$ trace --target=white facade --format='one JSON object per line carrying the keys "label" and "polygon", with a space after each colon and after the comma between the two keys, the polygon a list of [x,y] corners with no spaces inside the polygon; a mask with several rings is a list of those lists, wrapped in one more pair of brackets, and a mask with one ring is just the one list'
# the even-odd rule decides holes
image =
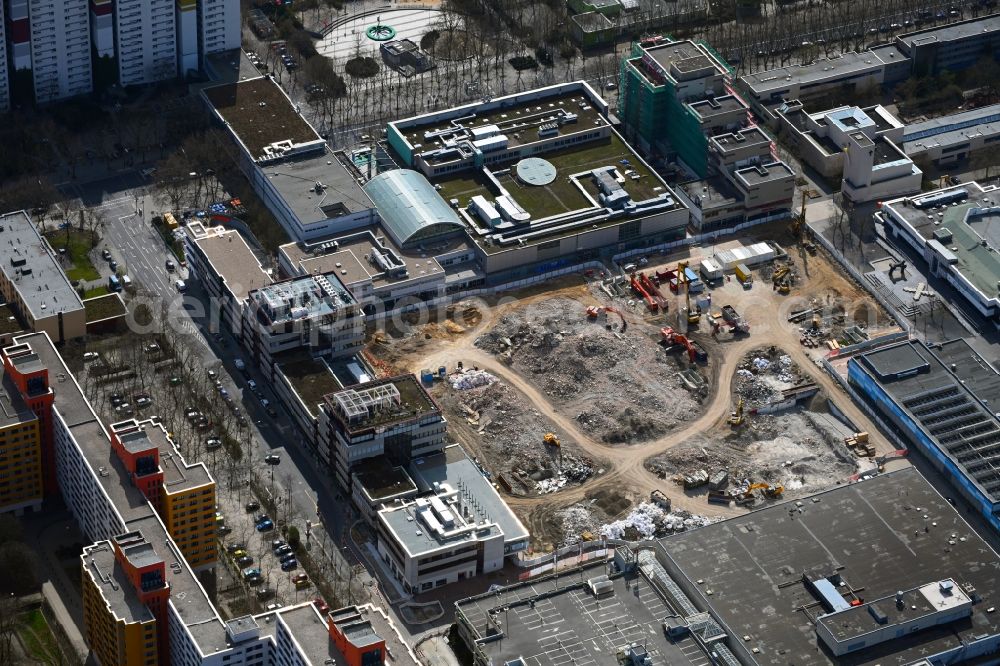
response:
{"label": "white facade", "polygon": [[99,0],[91,3],[91,35],[94,51],[97,57],[115,57],[115,32],[112,0]]}
{"label": "white facade", "polygon": [[9,47],[9,65],[11,70],[31,69],[31,56],[29,6],[29,0],[9,0],[6,4],[5,30],[10,40]]}
{"label": "white facade", "polygon": [[[8,110],[10,106],[10,97],[8,67],[7,56],[7,49],[5,47],[0,50],[0,112]],[[0,1],[0,44],[6,45],[6,26],[4,6]]]}
{"label": "white facade", "polygon": [[177,2],[176,14],[177,48],[178,67],[179,73],[183,76],[190,71],[195,71],[199,70],[198,31],[198,15],[197,8],[193,1]]}
{"label": "white facade", "polygon": [[198,36],[202,58],[213,53],[240,48],[241,43],[241,33],[240,0],[198,0]]}
{"label": "white facade", "polygon": [[119,82],[122,86],[143,84],[173,78],[177,72],[176,38],[174,0],[118,0],[115,16],[115,26],[119,72]]}
{"label": "white facade", "polygon": [[29,13],[31,37],[31,68],[33,72],[36,101],[42,103],[89,93],[92,89],[90,22],[88,0],[32,0]]}

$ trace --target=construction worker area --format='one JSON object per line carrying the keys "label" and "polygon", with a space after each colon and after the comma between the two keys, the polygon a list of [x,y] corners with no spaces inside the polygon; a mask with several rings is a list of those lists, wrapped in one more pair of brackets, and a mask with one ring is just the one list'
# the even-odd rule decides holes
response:
{"label": "construction worker area", "polygon": [[769,225],[753,239],[685,250],[679,255],[641,257],[607,271],[587,271],[488,305],[458,304],[446,318],[377,337],[369,352],[381,363],[406,371],[445,367],[445,373],[425,374],[425,384],[448,418],[449,434],[468,449],[530,530],[535,551],[603,536],[634,538],[660,536],[786,498],[803,497],[865,475],[877,474],[897,456],[853,403],[820,361],[845,347],[900,330],[862,290],[842,274],[837,265],[800,234],[801,224]]}

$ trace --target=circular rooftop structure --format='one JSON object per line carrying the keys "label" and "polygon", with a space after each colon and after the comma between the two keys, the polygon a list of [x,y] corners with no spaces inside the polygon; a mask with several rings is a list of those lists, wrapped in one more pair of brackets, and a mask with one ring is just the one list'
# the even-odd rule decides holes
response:
{"label": "circular rooftop structure", "polygon": [[547,185],[551,183],[555,180],[557,173],[556,167],[550,162],[544,159],[533,157],[520,160],[516,165],[515,169],[518,180],[528,185],[541,186]]}

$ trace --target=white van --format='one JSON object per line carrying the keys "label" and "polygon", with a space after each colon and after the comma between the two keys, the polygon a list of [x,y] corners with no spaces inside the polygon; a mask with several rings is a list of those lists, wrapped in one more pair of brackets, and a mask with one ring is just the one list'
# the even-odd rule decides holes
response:
{"label": "white van", "polygon": [[127,275],[123,275],[121,278],[121,283],[122,287],[126,290],[130,290],[132,286],[132,282],[131,278]]}
{"label": "white van", "polygon": [[182,292],[186,291],[186,285],[184,281],[179,279],[175,281],[175,286],[178,292]]}

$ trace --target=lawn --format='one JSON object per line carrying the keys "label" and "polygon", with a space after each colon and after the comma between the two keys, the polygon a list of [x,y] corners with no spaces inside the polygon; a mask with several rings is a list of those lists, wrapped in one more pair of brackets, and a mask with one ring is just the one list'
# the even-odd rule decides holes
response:
{"label": "lawn", "polygon": [[126,309],[116,295],[107,295],[84,301],[87,322],[94,322],[111,317],[125,314]]}
{"label": "lawn", "polygon": [[[634,180],[628,176],[622,185],[635,201],[643,201],[659,194],[662,184],[628,147],[616,135],[610,138],[537,155],[553,164],[557,170],[557,177],[551,184],[544,186],[523,185],[511,174],[500,175],[497,180],[535,220],[586,208],[591,205],[574,183],[568,181],[568,176],[603,166],[613,166],[623,173],[628,169],[640,177]],[[481,194],[491,199],[496,196],[485,177],[477,170],[471,170],[435,182],[440,186],[439,194],[447,201],[455,197],[461,206],[466,206],[473,195]],[[580,181],[592,194],[597,191],[588,177]]]}
{"label": "lawn", "polygon": [[17,627],[17,632],[29,656],[41,663],[55,666],[62,663],[61,652],[49,626],[43,614],[39,608],[21,615],[21,621]]}
{"label": "lawn", "polygon": [[65,248],[65,254],[61,255],[69,265],[64,264],[65,271],[70,281],[96,280],[100,278],[100,274],[90,260],[89,253],[92,248],[91,236],[89,232],[82,232],[77,229],[50,231],[45,237],[58,255]]}
{"label": "lawn", "polygon": [[98,286],[85,290],[83,298],[88,299],[109,294],[108,288],[105,286]]}

